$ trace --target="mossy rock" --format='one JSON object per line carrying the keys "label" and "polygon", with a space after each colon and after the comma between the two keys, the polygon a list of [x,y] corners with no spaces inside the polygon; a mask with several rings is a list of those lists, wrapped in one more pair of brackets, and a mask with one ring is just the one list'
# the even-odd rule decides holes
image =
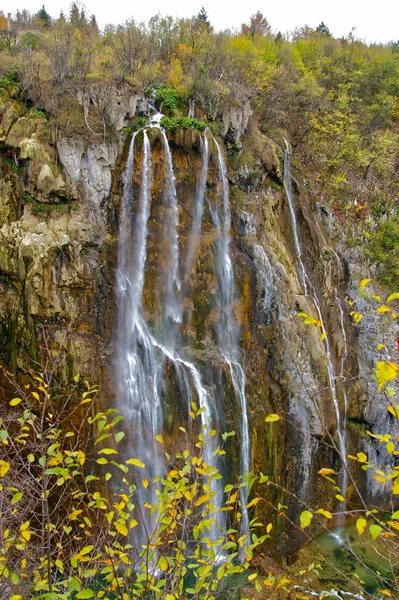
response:
{"label": "mossy rock", "polygon": [[5,88],[1,87],[0,88],[0,102],[7,102],[10,98],[8,91]]}
{"label": "mossy rock", "polygon": [[12,147],[17,148],[22,140],[31,137],[36,130],[36,122],[25,116],[18,119],[12,126],[10,130],[6,139],[6,144]]}
{"label": "mossy rock", "polygon": [[7,135],[15,121],[16,121],[25,114],[26,111],[24,105],[14,100],[11,100],[7,102],[2,118],[0,127],[1,129],[0,134]]}
{"label": "mossy rock", "polygon": [[12,84],[8,86],[7,90],[10,97],[11,98],[17,100],[20,98],[21,92],[20,88],[19,86],[15,84]]}

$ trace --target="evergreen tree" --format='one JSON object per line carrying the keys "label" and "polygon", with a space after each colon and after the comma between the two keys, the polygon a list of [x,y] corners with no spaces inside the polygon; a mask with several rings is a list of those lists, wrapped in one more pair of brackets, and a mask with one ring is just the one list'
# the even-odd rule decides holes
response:
{"label": "evergreen tree", "polygon": [[204,7],[202,7],[196,17],[198,20],[203,22],[207,24],[208,25],[210,24],[209,21],[207,13]]}
{"label": "evergreen tree", "polygon": [[318,26],[316,29],[316,32],[327,37],[331,37],[331,33],[327,25],[322,21]]}
{"label": "evergreen tree", "polygon": [[41,9],[37,12],[36,17],[38,19],[42,22],[43,26],[47,28],[50,27],[51,23],[51,18],[50,16],[43,5]]}
{"label": "evergreen tree", "polygon": [[69,20],[72,26],[75,27],[79,27],[80,25],[80,19],[81,17],[80,12],[78,6],[76,2],[73,2],[70,7]]}

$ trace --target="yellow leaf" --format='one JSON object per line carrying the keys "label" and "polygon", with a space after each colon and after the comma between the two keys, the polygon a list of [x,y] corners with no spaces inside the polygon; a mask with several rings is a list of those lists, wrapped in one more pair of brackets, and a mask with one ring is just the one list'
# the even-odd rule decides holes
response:
{"label": "yellow leaf", "polygon": [[397,477],[394,482],[393,485],[392,490],[392,494],[395,495],[399,495],[399,477]]}
{"label": "yellow leaf", "polygon": [[290,579],[286,578],[287,577],[282,577],[282,578],[279,582],[276,589],[280,589],[279,588],[284,586],[290,583]]}
{"label": "yellow leaf", "polygon": [[384,484],[386,483],[386,479],[382,476],[378,475],[374,475],[374,479]]}
{"label": "yellow leaf", "polygon": [[0,460],[0,478],[4,477],[6,475],[10,468],[10,464],[7,462],[1,459]]}
{"label": "yellow leaf", "polygon": [[377,350],[381,350],[386,348],[387,347],[383,344],[378,344],[377,346]]}
{"label": "yellow leaf", "polygon": [[143,486],[146,490],[147,488],[149,483],[148,480],[144,479],[143,478],[142,483]]}
{"label": "yellow leaf", "polygon": [[366,278],[362,280],[361,281],[359,287],[361,293],[363,291],[366,286],[367,286],[370,281],[372,281],[371,278]]}
{"label": "yellow leaf", "polygon": [[155,436],[155,439],[161,444],[165,443],[164,442],[162,435],[159,434]]}
{"label": "yellow leaf", "polygon": [[378,384],[378,391],[381,391],[385,384],[389,381],[396,379],[398,372],[398,366],[396,363],[392,362],[378,361],[376,365],[376,369],[375,378]]}
{"label": "yellow leaf", "polygon": [[359,535],[362,535],[365,530],[367,523],[366,519],[362,518],[358,518],[356,522],[356,527]]}
{"label": "yellow leaf", "polygon": [[271,523],[269,523],[266,528],[266,532],[269,534],[273,526],[273,524]]}
{"label": "yellow leaf", "polygon": [[210,500],[214,496],[214,492],[202,495],[195,501],[194,506],[199,506],[204,503]]}
{"label": "yellow leaf", "polygon": [[128,530],[125,524],[118,521],[115,522],[115,527],[120,534],[128,536]]}
{"label": "yellow leaf", "polygon": [[18,405],[23,400],[20,398],[15,398],[11,400],[9,404],[13,407]]}
{"label": "yellow leaf", "polygon": [[256,505],[260,500],[260,498],[258,497],[256,498],[255,498],[247,504],[247,508],[249,508]]}
{"label": "yellow leaf", "polygon": [[35,399],[40,400],[40,397],[38,393],[36,392],[32,392],[32,395]]}
{"label": "yellow leaf", "polygon": [[397,293],[393,293],[387,298],[387,302],[390,302],[396,299],[399,299],[399,293],[395,292]]}
{"label": "yellow leaf", "polygon": [[97,453],[100,454],[110,455],[113,454],[118,454],[118,453],[115,449],[111,448],[103,448]]}
{"label": "yellow leaf", "polygon": [[340,502],[344,502],[345,500],[345,499],[341,494],[337,494],[336,497]]}
{"label": "yellow leaf", "polygon": [[327,337],[327,333],[324,331],[323,331],[320,337],[321,341],[322,341]]}
{"label": "yellow leaf", "polygon": [[399,419],[399,410],[397,408],[395,409],[391,406],[387,406],[387,410],[394,416]]}
{"label": "yellow leaf", "polygon": [[300,525],[301,529],[303,529],[309,526],[313,518],[313,515],[310,511],[306,510],[302,512],[300,516]]}
{"label": "yellow leaf", "polygon": [[139,460],[140,459],[135,458],[131,458],[127,460],[126,459],[126,464],[132,465],[140,468],[144,468],[145,466],[146,465]]}
{"label": "yellow leaf", "polygon": [[275,422],[280,420],[280,416],[276,414],[269,414],[265,419],[265,421],[266,423]]}
{"label": "yellow leaf", "polygon": [[395,450],[395,444],[392,442],[388,442],[386,445],[386,449],[389,454],[392,454]]}
{"label": "yellow leaf", "polygon": [[321,468],[318,472],[319,475],[323,476],[327,476],[336,474],[334,470],[330,468]]}
{"label": "yellow leaf", "polygon": [[388,306],[384,305],[382,305],[375,311],[378,313],[379,313],[383,314],[391,311],[391,310]]}
{"label": "yellow leaf", "polygon": [[163,556],[161,556],[158,561],[158,567],[159,567],[161,571],[166,572],[168,568],[168,563],[165,557]]}
{"label": "yellow leaf", "polygon": [[392,594],[390,590],[386,589],[378,589],[378,592],[390,598],[392,598]]}
{"label": "yellow leaf", "polygon": [[325,517],[329,519],[332,519],[332,515],[330,511],[325,510],[321,508],[317,510],[318,515],[319,514],[321,514]]}

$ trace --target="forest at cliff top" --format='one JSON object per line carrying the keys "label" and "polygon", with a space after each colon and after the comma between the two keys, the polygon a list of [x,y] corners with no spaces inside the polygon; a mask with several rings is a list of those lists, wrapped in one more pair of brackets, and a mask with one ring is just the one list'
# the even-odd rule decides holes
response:
{"label": "forest at cliff top", "polygon": [[244,150],[230,141],[229,154],[241,153],[241,160],[251,169],[251,144],[256,146],[258,130],[271,137],[286,134],[294,149],[294,153],[319,202],[332,210],[338,221],[346,224],[348,245],[362,247],[375,264],[384,282],[392,286],[399,280],[399,228],[395,206],[398,194],[399,138],[399,42],[383,45],[365,45],[352,34],[336,40],[323,22],[315,29],[305,26],[297,29],[288,36],[272,30],[266,17],[258,12],[237,32],[214,32],[204,9],[190,19],[177,19],[157,14],[147,23],[139,23],[133,18],[118,26],[109,26],[100,32],[94,15],[88,16],[77,4],[72,4],[68,15],[51,18],[44,7],[35,15],[21,9],[10,19],[0,16],[0,67],[3,85],[14,82],[23,88],[26,101],[45,111],[53,126],[62,128],[63,135],[83,134],[92,139],[113,136],[113,126],[99,102],[96,117],[86,122],[76,98],[88,86],[99,85],[103,95],[115,85],[125,81],[134,91],[148,93],[156,89],[163,100],[163,111],[172,117],[186,116],[190,99],[195,99],[203,112],[204,121],[211,123],[216,134],[223,114],[229,107],[249,104],[254,113],[248,135],[252,140]]}

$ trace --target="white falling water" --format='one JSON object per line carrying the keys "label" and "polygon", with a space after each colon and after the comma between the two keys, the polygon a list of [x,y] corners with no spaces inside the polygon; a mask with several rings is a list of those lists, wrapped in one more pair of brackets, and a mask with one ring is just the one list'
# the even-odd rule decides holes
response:
{"label": "white falling water", "polygon": [[[298,233],[294,199],[292,191],[292,181],[290,169],[290,148],[287,140],[284,139],[286,146],[284,157],[284,186],[289,206],[290,213],[299,273],[304,293],[311,298],[315,306],[319,321],[322,323],[322,332],[325,333],[325,331],[320,304],[316,291],[308,275],[302,259],[302,253]],[[346,497],[347,480],[346,457],[347,457],[345,427],[342,423],[338,398],[336,383],[336,377],[329,340],[327,334],[324,338],[327,360],[327,369],[329,384],[335,410],[339,452],[343,465],[343,473],[341,485],[343,498]],[[344,512],[345,508],[345,501],[341,503],[341,511]]]}
{"label": "white falling water", "polygon": [[189,107],[188,114],[188,118],[194,118],[195,116],[195,98],[190,98],[189,101]]}
{"label": "white falling water", "polygon": [[178,324],[182,321],[181,302],[178,296],[181,286],[179,275],[179,256],[178,233],[178,205],[174,171],[171,153],[166,135],[163,129],[161,129],[161,134],[164,146],[166,162],[166,175],[165,198],[167,205],[170,209],[170,217],[167,226],[167,234],[170,246],[170,267],[167,273],[165,309],[167,318]]}
{"label": "white falling water", "polygon": [[203,211],[206,192],[206,187],[208,171],[209,157],[209,145],[206,128],[204,135],[203,142],[201,138],[202,154],[202,161],[199,182],[196,190],[193,211],[193,217],[191,230],[188,243],[188,249],[186,263],[186,277],[189,278],[191,273],[194,259],[197,248],[202,225]]}
{"label": "white falling water", "polygon": [[[156,476],[165,475],[165,465],[154,436],[162,432],[164,422],[161,391],[164,375],[164,362],[170,361],[176,373],[178,393],[189,410],[191,401],[195,399],[203,410],[201,417],[204,459],[214,471],[218,468],[217,448],[219,444],[218,435],[211,434],[211,427],[218,429],[218,416],[214,396],[204,388],[199,371],[186,357],[179,333],[182,312],[180,294],[178,228],[178,206],[172,157],[165,133],[157,122],[152,125],[160,129],[165,152],[166,182],[164,198],[169,211],[169,217],[164,224],[169,258],[165,285],[163,322],[158,331],[152,331],[144,318],[142,301],[147,253],[148,224],[150,212],[152,171],[151,150],[147,132],[143,129],[143,153],[139,201],[135,202],[133,187],[134,146],[136,134],[133,135],[126,166],[121,216],[117,279],[118,291],[118,355],[117,359],[119,394],[118,402],[131,430],[127,437],[129,453],[143,462],[146,468],[137,474],[152,482]],[[215,516],[207,537],[217,546],[226,531],[226,514],[220,511],[224,502],[222,486],[215,480],[211,487],[215,494],[213,500]],[[156,514],[144,508],[140,517],[140,526],[134,530],[134,539],[139,551],[156,529]],[[157,499],[155,485],[145,489],[138,484],[137,491],[138,505],[142,507],[146,501],[156,505]],[[203,205],[208,161],[206,149],[206,158],[199,185],[199,203]],[[194,217],[195,231],[201,227],[202,209],[197,207]]]}
{"label": "white falling water", "polygon": [[[218,294],[218,304],[220,311],[220,318],[217,328],[218,343],[224,359],[229,368],[232,384],[241,409],[241,441],[240,474],[243,478],[250,470],[250,446],[247,407],[245,388],[245,375],[240,362],[239,351],[239,330],[234,314],[233,307],[235,299],[235,287],[234,274],[230,252],[230,237],[231,219],[228,180],[225,162],[219,145],[214,138],[214,143],[217,150],[219,175],[222,188],[222,220],[215,207],[210,206],[212,218],[218,235],[216,243],[218,277],[219,281]],[[249,518],[246,506],[248,502],[248,489],[246,484],[240,488],[241,511],[242,515],[241,530],[243,534],[249,534]]]}
{"label": "white falling water", "polygon": [[[127,225],[130,220],[131,209],[134,203],[132,180],[133,176],[133,161],[135,136],[133,136],[126,168],[121,225],[117,284],[119,323],[117,360],[119,393],[118,401],[125,416],[129,427],[134,427],[134,431],[128,431],[129,451],[145,464],[145,477],[152,482],[156,476],[164,474],[164,467],[155,438],[162,428],[162,405],[157,382],[159,361],[146,325],[142,318],[142,299],[147,251],[148,221],[150,212],[151,192],[151,151],[148,136],[144,130],[143,145],[143,158],[141,170],[141,187],[134,229]],[[156,527],[156,515],[144,508],[140,524],[135,531],[135,539],[139,552],[153,534]],[[139,484],[137,490],[138,505],[143,506],[145,502],[156,503],[155,486],[146,490]]]}

